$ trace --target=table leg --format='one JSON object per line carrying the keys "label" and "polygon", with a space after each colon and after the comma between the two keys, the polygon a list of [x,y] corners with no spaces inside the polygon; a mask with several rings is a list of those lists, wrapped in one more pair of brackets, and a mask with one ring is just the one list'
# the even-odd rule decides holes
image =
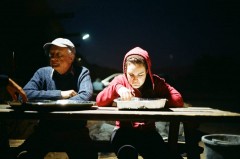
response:
{"label": "table leg", "polygon": [[7,155],[10,147],[9,144],[9,140],[8,136],[6,123],[4,121],[0,121],[0,158],[7,158]]}
{"label": "table leg", "polygon": [[190,159],[200,159],[200,154],[198,146],[199,141],[198,136],[197,129],[199,125],[198,123],[184,122],[183,123],[184,129],[185,141],[187,149],[187,158]]}
{"label": "table leg", "polygon": [[179,130],[180,122],[175,122],[171,121],[169,127],[168,143],[169,145],[172,149],[173,150],[176,152],[177,152],[177,148],[178,138]]}
{"label": "table leg", "polygon": [[6,123],[2,121],[0,121],[0,150],[4,150],[9,149],[9,143],[7,129]]}

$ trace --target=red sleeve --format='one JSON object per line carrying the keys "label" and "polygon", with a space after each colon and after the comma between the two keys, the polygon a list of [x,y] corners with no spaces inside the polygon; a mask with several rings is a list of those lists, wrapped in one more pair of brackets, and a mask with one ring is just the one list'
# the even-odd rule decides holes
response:
{"label": "red sleeve", "polygon": [[114,100],[115,99],[119,97],[118,93],[117,92],[118,89],[123,86],[126,86],[126,80],[124,76],[125,75],[120,75],[116,77],[115,77],[106,88],[101,91],[97,96],[96,98],[96,102],[98,106],[111,106]]}
{"label": "red sleeve", "polygon": [[183,99],[180,93],[174,88],[169,85],[167,87],[170,93],[170,95],[168,99],[167,105],[171,107],[183,107],[184,104]]}
{"label": "red sleeve", "polygon": [[183,107],[184,104],[182,96],[176,89],[167,83],[166,83],[164,79],[158,78],[157,77],[154,79],[155,83],[155,91],[157,91],[157,93],[161,96],[159,97],[163,97],[167,99],[167,101],[166,105],[169,107]]}

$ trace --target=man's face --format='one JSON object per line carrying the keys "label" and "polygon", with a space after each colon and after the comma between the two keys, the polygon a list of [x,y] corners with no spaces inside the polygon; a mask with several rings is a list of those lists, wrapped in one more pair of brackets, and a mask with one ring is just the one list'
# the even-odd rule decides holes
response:
{"label": "man's face", "polygon": [[72,64],[75,56],[74,54],[70,52],[69,48],[65,47],[60,47],[53,45],[50,48],[49,52],[50,64],[54,70],[61,74],[65,74],[68,71]]}
{"label": "man's face", "polygon": [[137,64],[129,63],[127,66],[126,70],[127,78],[129,82],[133,88],[140,88],[144,83],[146,78],[147,72],[147,71],[143,64]]}

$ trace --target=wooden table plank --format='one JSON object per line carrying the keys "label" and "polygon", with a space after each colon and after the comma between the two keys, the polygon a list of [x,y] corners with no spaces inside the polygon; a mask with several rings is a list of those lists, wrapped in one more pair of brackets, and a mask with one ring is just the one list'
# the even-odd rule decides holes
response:
{"label": "wooden table plank", "polygon": [[36,111],[20,111],[22,110],[15,111],[11,109],[0,109],[0,119],[9,118],[22,119],[26,118],[27,119],[42,119],[40,118],[49,119],[64,119],[75,120],[79,119],[98,120],[142,120],[165,121],[191,121],[212,122],[219,121],[240,122],[240,113],[220,110],[219,109],[195,107],[193,108],[175,108],[167,109],[160,111],[147,111],[119,110],[114,107],[100,107],[96,110],[91,110],[69,111],[55,111],[51,112],[43,111],[40,112]]}

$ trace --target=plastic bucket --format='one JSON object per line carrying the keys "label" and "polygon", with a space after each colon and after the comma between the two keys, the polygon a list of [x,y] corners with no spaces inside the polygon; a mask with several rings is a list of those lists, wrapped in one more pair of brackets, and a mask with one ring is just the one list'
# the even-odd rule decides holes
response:
{"label": "plastic bucket", "polygon": [[225,134],[210,134],[212,135],[208,135],[202,136],[202,140],[204,144],[204,150],[206,157],[206,159],[240,159],[240,137],[239,135]]}

